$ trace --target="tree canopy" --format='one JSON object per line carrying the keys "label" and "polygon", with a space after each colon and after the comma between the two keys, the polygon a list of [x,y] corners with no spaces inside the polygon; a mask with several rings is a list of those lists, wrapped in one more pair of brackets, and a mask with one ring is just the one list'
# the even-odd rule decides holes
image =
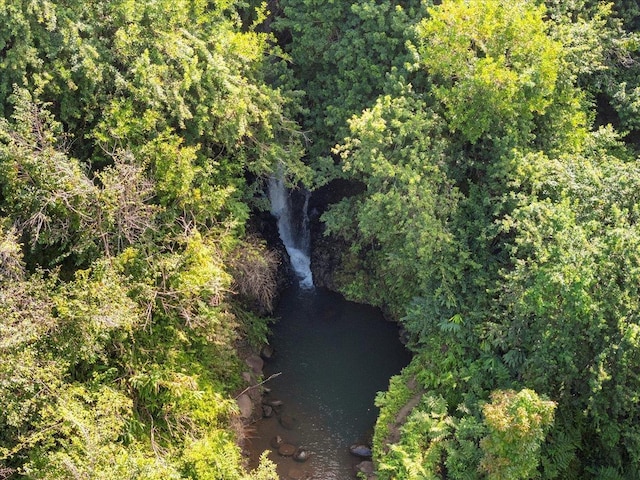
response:
{"label": "tree canopy", "polygon": [[[246,472],[239,445],[245,436],[233,394],[246,386],[237,345],[265,342],[268,320],[257,315],[271,310],[276,262],[263,243],[247,235],[244,225],[264,179],[283,167],[294,183],[309,177],[309,170],[301,161],[300,131],[288,116],[293,104],[286,93],[265,82],[265,68],[272,54],[269,36],[242,22],[247,5],[231,1],[109,1],[73,2],[8,0],[0,7],[0,258],[0,478],[139,478],[276,479],[275,467],[266,459],[254,472]],[[263,272],[263,281],[251,283],[237,271]]]}
{"label": "tree canopy", "polygon": [[[406,327],[415,356],[411,365],[378,401],[382,409],[374,443],[380,478],[609,478],[632,479],[638,475],[635,410],[632,401],[640,386],[628,369],[636,360],[638,241],[637,153],[633,140],[638,136],[626,113],[633,103],[616,103],[622,89],[637,88],[638,36],[629,27],[629,11],[582,1],[570,7],[561,2],[447,0],[428,7],[424,17],[407,25],[406,48],[415,56],[404,72],[389,76],[385,92],[349,120],[349,132],[334,150],[345,175],[364,184],[364,192],[341,201],[323,215],[328,233],[351,245],[336,276],[345,294],[384,307]],[[414,394],[421,398],[396,435],[388,429]],[[516,398],[533,403],[510,410]],[[525,434],[524,426],[541,429]]]}
{"label": "tree canopy", "polygon": [[238,346],[264,342],[274,295],[276,258],[246,227],[250,213],[264,206],[265,179],[284,171],[288,185],[323,186],[338,178],[354,187],[352,195],[333,204],[321,216],[323,230],[334,245],[346,245],[334,276],[337,286],[350,298],[380,306],[405,329],[414,360],[375,400],[381,410],[374,437],[374,462],[379,479],[563,479],[636,480],[640,463],[639,366],[640,338],[640,174],[638,153],[640,93],[640,13],[636,2],[500,0],[313,1],[157,0],[0,0],[0,478],[177,478],[276,480],[274,466],[264,458],[257,470],[247,473],[238,444],[244,433],[233,397],[245,384]]}

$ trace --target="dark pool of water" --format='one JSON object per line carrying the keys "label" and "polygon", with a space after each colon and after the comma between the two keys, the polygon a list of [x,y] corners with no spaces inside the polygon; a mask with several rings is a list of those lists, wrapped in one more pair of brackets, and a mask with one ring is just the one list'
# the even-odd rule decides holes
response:
{"label": "dark pool of water", "polygon": [[391,376],[398,373],[411,359],[400,342],[397,325],[384,320],[379,310],[368,306],[346,301],[338,294],[323,289],[305,290],[293,288],[285,292],[275,315],[279,320],[274,326],[271,342],[276,354],[265,366],[265,378],[276,373],[281,374],[266,384],[272,391],[264,398],[282,400],[281,414],[296,420],[294,429],[284,429],[277,417],[261,420],[255,426],[251,447],[253,463],[264,449],[271,449],[270,440],[278,434],[287,442],[297,446],[303,446],[314,454],[309,461],[300,463],[272,452],[269,457],[278,464],[278,471],[283,480],[302,478],[324,480],[345,480],[354,478],[353,467],[361,460],[350,454],[347,448],[352,444],[370,441],[378,411],[374,404],[374,397],[378,391],[386,390]]}

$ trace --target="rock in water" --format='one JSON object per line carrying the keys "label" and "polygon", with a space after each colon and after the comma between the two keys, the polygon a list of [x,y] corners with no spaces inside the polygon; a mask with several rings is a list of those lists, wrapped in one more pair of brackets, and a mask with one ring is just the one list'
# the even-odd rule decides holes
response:
{"label": "rock in water", "polygon": [[247,394],[243,394],[237,398],[236,402],[240,411],[240,416],[245,419],[251,418],[252,412],[253,407],[251,398]]}
{"label": "rock in water", "polygon": [[246,358],[245,362],[252,370],[255,374],[261,374],[264,366],[264,362],[260,356],[256,355],[250,355],[250,356]]}
{"label": "rock in water", "polygon": [[292,430],[296,427],[297,423],[297,422],[296,418],[292,416],[287,414],[284,414],[280,416],[279,420],[282,427],[288,430]]}
{"label": "rock in water", "polygon": [[273,407],[269,405],[263,405],[262,407],[263,413],[263,417],[265,418],[269,418],[273,416]]}
{"label": "rock in water", "polygon": [[349,449],[350,453],[356,456],[363,458],[368,458],[372,456],[372,452],[370,448],[368,446],[360,444],[354,444],[349,447]]}
{"label": "rock in water", "polygon": [[291,467],[289,470],[288,474],[288,478],[292,480],[303,480],[307,478],[309,478],[305,472],[299,468],[295,467]]}
{"label": "rock in water", "polygon": [[300,447],[299,447],[293,455],[293,459],[299,462],[304,462],[308,460],[310,456],[310,452],[304,448]]}
{"label": "rock in water", "polygon": [[273,357],[274,351],[273,347],[270,345],[264,345],[262,348],[260,353],[262,358],[266,359],[267,360],[271,359]]}
{"label": "rock in water", "polygon": [[284,442],[283,438],[279,435],[277,435],[271,439],[270,444],[274,449],[278,449]]}
{"label": "rock in water", "polygon": [[296,447],[293,445],[285,443],[284,443],[279,447],[278,452],[281,456],[289,457],[293,455],[296,451]]}
{"label": "rock in water", "polygon": [[373,462],[369,461],[363,461],[359,463],[355,466],[356,472],[359,472],[363,473],[368,476],[369,475],[373,474],[374,470]]}

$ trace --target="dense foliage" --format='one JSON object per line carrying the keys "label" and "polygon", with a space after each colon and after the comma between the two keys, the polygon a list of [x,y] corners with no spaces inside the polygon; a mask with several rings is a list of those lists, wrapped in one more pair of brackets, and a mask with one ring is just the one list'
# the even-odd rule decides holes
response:
{"label": "dense foliage", "polygon": [[257,2],[190,0],[106,1],[4,0],[0,7],[0,478],[154,478],[275,479],[277,474],[265,459],[257,471],[245,472],[237,442],[243,434],[232,395],[244,387],[237,345],[264,340],[267,323],[257,315],[272,308],[275,258],[244,229],[251,208],[260,204],[264,178],[287,171],[289,181],[321,186],[340,176],[359,192],[333,205],[322,217],[327,235],[346,245],[335,280],[349,297],[383,307],[406,328],[414,360],[376,399],[381,411],[373,442],[379,479],[572,479],[633,480],[640,475],[639,365],[640,361],[640,167],[637,150],[640,126],[640,12],[635,1],[555,0],[334,1],[278,0],[256,9]]}
{"label": "dense foliage", "polygon": [[[331,150],[343,176],[364,185],[363,192],[340,201],[323,216],[328,234],[348,243],[337,278],[344,292],[352,298],[383,306],[406,327],[415,356],[411,365],[378,400],[382,409],[374,444],[380,478],[520,479],[529,478],[633,479],[639,477],[640,441],[636,403],[640,390],[638,379],[638,284],[640,280],[639,173],[635,143],[638,137],[639,39],[635,31],[638,11],[628,3],[445,0],[434,5],[399,2],[392,17],[405,25],[389,28],[388,42],[379,42],[367,58],[377,67],[350,61],[348,70],[338,60],[340,55],[311,53],[309,62],[294,65],[294,74],[310,87],[308,126],[338,114],[340,128],[315,130],[319,145],[339,144]],[[285,0],[284,14],[298,21],[289,49],[296,60],[307,51],[307,35],[328,38],[316,31],[337,32],[328,53],[350,38],[368,39],[372,31],[363,21],[341,36],[343,24],[329,25],[333,18],[369,6],[319,5]],[[316,81],[329,76],[340,93],[321,87],[316,94]],[[371,88],[375,68],[383,68],[385,75]],[[358,81],[345,91],[345,72]],[[376,8],[391,8],[383,1]]]}
{"label": "dense foliage", "polygon": [[74,2],[7,0],[0,5],[0,299],[0,478],[128,478],[275,479],[274,466],[266,460],[254,472],[246,473],[239,445],[245,433],[233,395],[246,386],[238,346],[265,341],[267,322],[255,314],[271,310],[276,261],[258,240],[245,235],[245,221],[261,181],[283,167],[297,180],[306,176],[296,126],[287,118],[290,100],[263,80],[269,54],[269,37],[242,23],[245,5],[230,1],[106,1]]}

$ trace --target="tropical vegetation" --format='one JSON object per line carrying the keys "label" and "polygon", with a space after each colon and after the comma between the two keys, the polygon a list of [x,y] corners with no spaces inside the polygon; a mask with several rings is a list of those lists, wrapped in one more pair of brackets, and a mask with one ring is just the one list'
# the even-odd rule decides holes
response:
{"label": "tropical vegetation", "polygon": [[265,208],[265,179],[284,172],[288,184],[327,189],[337,179],[352,186],[352,194],[327,207],[320,218],[330,245],[341,246],[334,282],[348,298],[379,306],[405,329],[414,360],[376,398],[380,413],[374,437],[374,460],[379,479],[564,479],[633,480],[640,477],[640,225],[640,10],[635,1],[449,0],[358,1],[274,0],[267,3],[233,0],[1,0],[0,15],[0,478],[110,478],[277,479],[274,466],[265,457],[254,471],[247,471],[239,444],[244,432],[233,396],[245,387],[239,348],[265,342],[274,294],[276,259],[250,226],[251,216]]}

